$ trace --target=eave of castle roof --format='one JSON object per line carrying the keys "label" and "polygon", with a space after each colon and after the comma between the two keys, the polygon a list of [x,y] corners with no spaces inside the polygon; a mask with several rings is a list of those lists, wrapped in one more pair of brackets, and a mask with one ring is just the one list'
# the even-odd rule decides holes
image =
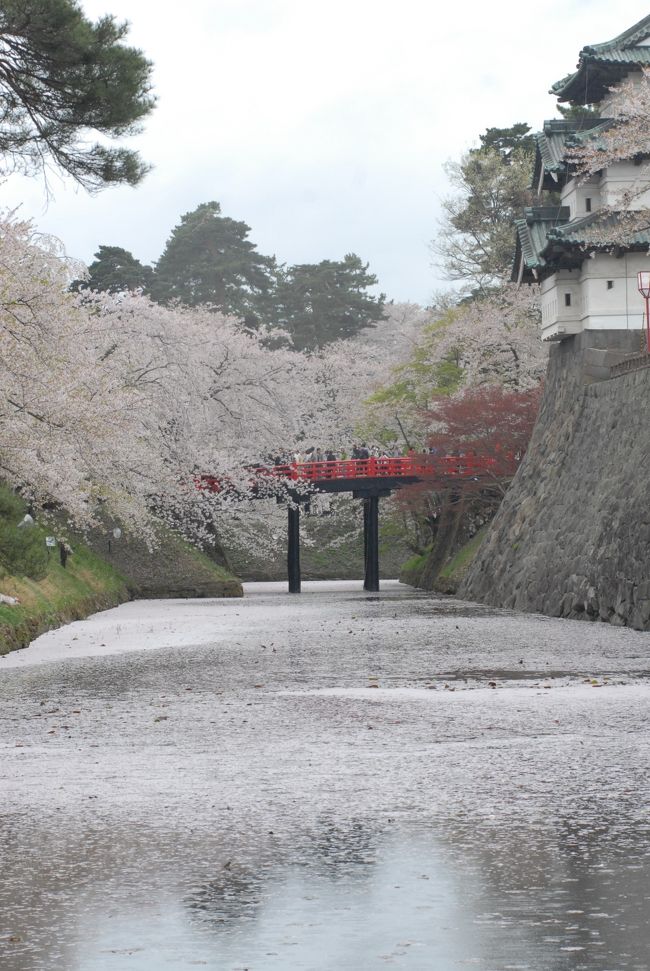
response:
{"label": "eave of castle roof", "polygon": [[[529,282],[548,275],[560,267],[577,267],[586,257],[588,252],[605,252],[617,248],[609,241],[598,242],[593,229],[611,230],[619,224],[623,214],[612,212],[606,214],[595,212],[570,220],[568,207],[532,207],[525,210],[525,218],[514,220],[517,234],[515,255],[511,280]],[[650,246],[650,225],[630,233],[625,245],[625,250],[647,250]]]}
{"label": "eave of castle roof", "polygon": [[[550,228],[547,234],[548,244],[545,251],[548,256],[548,248],[557,242],[573,246],[589,247],[594,250],[605,250],[613,248],[611,243],[594,241],[593,229],[611,230],[621,223],[622,213],[612,212],[605,215],[596,211],[566,223]],[[626,249],[640,249],[647,248],[650,244],[650,225],[630,234],[629,239],[625,246]],[[625,215],[634,215],[632,211]]]}
{"label": "eave of castle roof", "polygon": [[650,46],[637,46],[650,39],[650,14],[612,40],[603,43],[585,46],[580,52],[576,71],[568,75],[554,84],[550,90],[560,101],[567,101],[577,105],[592,104],[600,102],[611,86],[624,78],[628,71],[646,66],[650,67]]}
{"label": "eave of castle roof", "polygon": [[539,187],[553,189],[570,174],[566,158],[566,148],[587,137],[592,137],[594,132],[609,125],[609,120],[594,117],[577,120],[554,119],[544,122],[543,131],[535,134],[536,150],[532,181],[531,185],[536,191]]}
{"label": "eave of castle roof", "polygon": [[524,210],[524,217],[515,220],[516,238],[516,247],[511,280],[516,281],[520,279],[532,279],[534,275],[545,267],[546,261],[543,256],[543,251],[547,244],[549,230],[556,226],[569,220],[570,212],[569,207],[546,206],[542,207],[529,207]]}

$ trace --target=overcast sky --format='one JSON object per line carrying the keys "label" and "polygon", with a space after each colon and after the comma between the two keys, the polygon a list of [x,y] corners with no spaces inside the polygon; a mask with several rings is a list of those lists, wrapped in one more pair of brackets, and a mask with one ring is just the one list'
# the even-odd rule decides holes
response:
{"label": "overcast sky", "polygon": [[130,141],[155,168],[139,188],[111,188],[94,197],[61,182],[51,182],[55,197],[47,206],[41,182],[12,176],[0,189],[4,207],[21,206],[21,215],[33,217],[40,228],[62,238],[70,254],[89,262],[99,244],[122,245],[146,263],[156,260],[179,216],[207,200],[219,200],[224,214],[246,222],[260,251],[287,263],[314,262],[355,252],[369,263],[389,297],[426,304],[434,290],[446,285],[432,265],[428,244],[435,233],[440,199],[450,192],[442,166],[476,143],[485,128],[526,121],[535,128],[558,112],[547,88],[574,68],[581,46],[610,39],[649,13],[646,4],[631,0],[547,0],[543,4],[478,0],[444,3],[437,9],[431,0],[186,0],[178,5],[145,0],[81,0],[91,19],[108,12],[131,23],[129,40],[154,62],[154,83],[158,104],[142,135]]}

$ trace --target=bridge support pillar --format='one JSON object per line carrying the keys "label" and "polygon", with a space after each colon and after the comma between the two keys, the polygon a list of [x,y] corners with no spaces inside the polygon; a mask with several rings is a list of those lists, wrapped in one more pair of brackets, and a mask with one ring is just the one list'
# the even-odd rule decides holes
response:
{"label": "bridge support pillar", "polygon": [[289,593],[301,593],[300,548],[300,508],[297,504],[295,507],[288,506],[288,550],[287,554],[288,588]]}
{"label": "bridge support pillar", "polygon": [[364,590],[371,591],[379,591],[379,538],[378,521],[379,497],[375,495],[363,499],[364,523],[364,551],[365,567]]}

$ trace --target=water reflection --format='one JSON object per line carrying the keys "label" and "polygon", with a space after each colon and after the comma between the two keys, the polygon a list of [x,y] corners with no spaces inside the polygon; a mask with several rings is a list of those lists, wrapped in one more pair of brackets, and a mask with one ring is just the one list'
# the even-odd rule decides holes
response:
{"label": "water reflection", "polygon": [[621,815],[589,822],[562,818],[511,828],[460,817],[427,828],[378,824],[358,819],[346,824],[326,818],[288,842],[274,840],[274,834],[236,831],[181,833],[142,830],[50,831],[48,860],[25,851],[24,838],[45,836],[19,819],[3,829],[0,843],[3,865],[0,904],[4,916],[1,949],[3,971],[106,971],[125,968],[147,971],[190,968],[313,971],[358,971],[385,967],[442,971],[470,967],[491,971],[526,969],[533,971],[644,971],[648,968],[650,863],[647,826],[623,828]]}
{"label": "water reflection", "polygon": [[261,879],[251,870],[229,861],[223,867],[219,875],[202,886],[191,891],[186,898],[187,905],[193,914],[212,924],[220,924],[230,921],[248,921],[257,916],[262,899]]}

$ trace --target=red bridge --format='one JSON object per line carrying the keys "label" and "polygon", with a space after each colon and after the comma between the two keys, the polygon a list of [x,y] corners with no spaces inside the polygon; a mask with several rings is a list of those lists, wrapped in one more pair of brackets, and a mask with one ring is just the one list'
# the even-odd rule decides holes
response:
{"label": "red bridge", "polygon": [[[277,479],[285,482],[308,483],[318,492],[352,492],[353,496],[363,500],[365,576],[364,590],[379,591],[379,550],[378,513],[379,499],[397,489],[416,482],[428,482],[433,487],[453,487],[454,483],[473,482],[479,489],[490,481],[512,478],[522,457],[496,448],[493,455],[462,454],[456,455],[439,455],[432,453],[411,454],[403,457],[375,457],[318,462],[306,462],[250,467],[254,495],[256,490],[255,481]],[[301,592],[299,544],[300,503],[309,502],[309,496],[289,488],[288,521],[288,570],[289,592]],[[224,488],[224,480],[203,474],[198,487],[218,492]],[[263,490],[257,490],[257,496],[262,498]]]}
{"label": "red bridge", "polygon": [[[439,455],[432,453],[413,454],[401,457],[370,457],[366,459],[352,459],[316,462],[305,462],[258,467],[253,470],[257,476],[269,476],[311,482],[321,491],[352,491],[352,487],[341,486],[345,482],[357,482],[361,480],[384,480],[404,480],[416,481],[429,480],[440,482],[445,480],[499,478],[512,477],[519,463],[519,459],[514,453],[497,451],[495,455],[488,456],[471,453],[460,455]],[[401,481],[395,485],[406,484]]]}

